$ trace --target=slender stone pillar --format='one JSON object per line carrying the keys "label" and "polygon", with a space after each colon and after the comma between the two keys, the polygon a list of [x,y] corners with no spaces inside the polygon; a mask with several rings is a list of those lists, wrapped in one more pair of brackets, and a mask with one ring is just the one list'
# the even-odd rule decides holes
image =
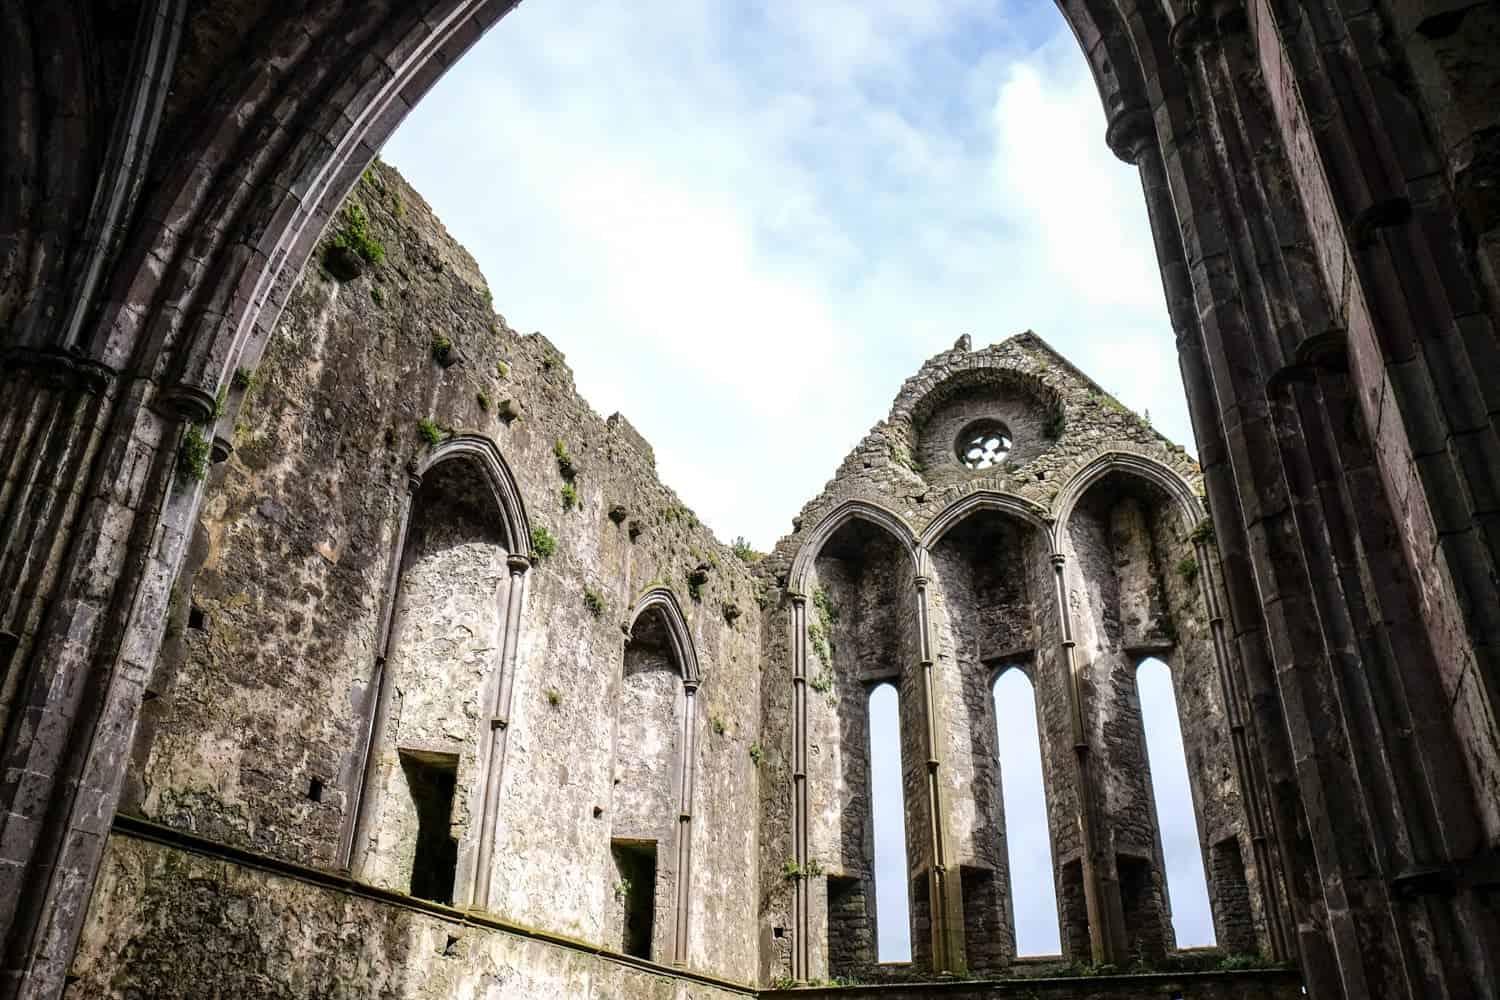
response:
{"label": "slender stone pillar", "polygon": [[1083,876],[1092,958],[1095,963],[1118,963],[1127,951],[1119,884],[1106,850],[1084,714],[1085,709],[1065,580],[1066,555],[1057,551],[1051,558],[1055,585],[1054,594],[1059,616],[1060,638],[1074,753],[1078,818],[1081,842]]}
{"label": "slender stone pillar", "polygon": [[513,553],[506,559],[509,572],[500,660],[494,684],[494,693],[488,726],[486,758],[483,764],[484,777],[479,838],[476,855],[473,905],[482,909],[490,909],[494,843],[508,739],[526,575],[531,563],[525,555]]}
{"label": "slender stone pillar", "polygon": [[346,817],[346,832],[340,847],[340,866],[351,870],[357,878],[362,874],[368,851],[368,838],[374,794],[379,772],[379,749],[384,742],[388,719],[391,686],[387,669],[393,626],[399,601],[401,577],[405,568],[406,546],[413,499],[421,484],[421,477],[412,471],[408,476],[407,491],[400,501],[397,529],[393,537],[386,579],[372,681],[368,687],[369,695],[364,742],[357,771],[358,783],[350,795],[353,806]]}
{"label": "slender stone pillar", "polygon": [[934,972],[963,973],[966,967],[963,945],[963,911],[960,885],[956,870],[950,871],[948,852],[950,841],[947,809],[942,787],[941,748],[935,698],[934,669],[928,599],[927,554],[919,553],[919,572],[915,578],[918,637],[918,668],[921,673],[923,732],[928,798],[928,829],[931,857],[928,885],[931,920],[932,964]]}
{"label": "slender stone pillar", "polygon": [[[809,807],[807,783],[807,671],[806,594],[792,593],[790,597],[792,609],[792,767],[793,789],[792,812],[792,839],[793,859],[799,871],[805,871],[809,857]],[[793,882],[792,977],[800,981],[810,977],[810,920],[807,878],[795,878]]]}
{"label": "slender stone pillar", "polygon": [[696,695],[698,688],[697,681],[687,681],[684,685],[684,707],[679,812],[677,836],[677,875],[674,923],[673,964],[683,966],[688,963],[689,925],[692,871],[691,867],[693,822],[693,806],[697,752]]}

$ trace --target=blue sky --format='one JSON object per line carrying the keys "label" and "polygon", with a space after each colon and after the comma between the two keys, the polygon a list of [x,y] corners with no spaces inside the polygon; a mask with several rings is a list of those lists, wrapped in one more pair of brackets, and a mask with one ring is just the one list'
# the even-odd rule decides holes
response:
{"label": "blue sky", "polygon": [[1192,443],[1137,173],[1108,153],[1100,102],[1078,47],[1052,3],[1011,0],[775,0],[762,4],[708,0],[525,0],[444,77],[383,150],[479,262],[501,313],[522,333],[540,329],[565,353],[581,392],[602,415],[621,410],[653,444],[661,476],[723,540],[741,536],[768,550],[866,431],[885,416],[902,381],[965,332],[980,346],[1032,328],[1169,437]]}

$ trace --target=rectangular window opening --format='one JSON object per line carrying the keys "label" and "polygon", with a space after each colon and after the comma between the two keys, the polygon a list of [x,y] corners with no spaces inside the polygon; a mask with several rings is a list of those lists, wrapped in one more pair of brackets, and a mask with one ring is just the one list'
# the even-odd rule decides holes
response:
{"label": "rectangular window opening", "polygon": [[616,876],[613,894],[620,931],[619,946],[621,952],[638,958],[651,959],[655,919],[655,895],[657,875],[657,848],[655,840],[611,840],[611,850]]}
{"label": "rectangular window opening", "polygon": [[417,820],[417,826],[411,872],[410,895],[444,904],[451,904],[456,871],[458,841],[452,834],[452,812],[458,760],[456,755],[413,750],[400,750],[399,756]]}

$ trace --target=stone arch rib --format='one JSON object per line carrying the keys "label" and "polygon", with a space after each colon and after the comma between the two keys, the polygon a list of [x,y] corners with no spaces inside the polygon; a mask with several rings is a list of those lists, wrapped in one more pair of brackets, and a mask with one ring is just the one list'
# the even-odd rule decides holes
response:
{"label": "stone arch rib", "polygon": [[1109,451],[1096,456],[1071,476],[1054,501],[1052,512],[1053,528],[1059,533],[1065,530],[1077,504],[1093,485],[1111,472],[1121,472],[1149,482],[1163,490],[1184,516],[1186,527],[1192,528],[1205,518],[1205,511],[1195,492],[1181,475],[1157,460],[1131,452]]}
{"label": "stone arch rib", "polygon": [[935,517],[921,534],[920,545],[923,551],[929,551],[951,530],[975,513],[982,511],[995,511],[1015,518],[1044,532],[1050,532],[1050,519],[1046,509],[1033,501],[1017,495],[995,491],[983,490],[967,495],[953,502]]}
{"label": "stone arch rib", "polygon": [[666,630],[684,683],[695,686],[701,682],[702,676],[695,645],[680,604],[672,591],[666,587],[655,587],[643,594],[634,605],[626,622],[626,633],[630,633],[639,619],[647,612],[655,611],[661,614],[667,626]]}
{"label": "stone arch rib", "polygon": [[429,450],[418,459],[414,470],[419,477],[441,464],[452,461],[467,462],[477,467],[482,473],[500,512],[508,551],[513,554],[524,555],[530,551],[530,529],[523,498],[517,482],[495,443],[487,437],[475,434],[459,434],[447,439]]}
{"label": "stone arch rib", "polygon": [[804,594],[813,565],[825,544],[835,532],[852,520],[863,520],[883,529],[897,541],[910,558],[914,569],[921,575],[922,565],[918,540],[906,522],[894,512],[876,503],[861,499],[850,499],[841,503],[822,519],[805,538],[794,558],[788,580],[793,593]]}

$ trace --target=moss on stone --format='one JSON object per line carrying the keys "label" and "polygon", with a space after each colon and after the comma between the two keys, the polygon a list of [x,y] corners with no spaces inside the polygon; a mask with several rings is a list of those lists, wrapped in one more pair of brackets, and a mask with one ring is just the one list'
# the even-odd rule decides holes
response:
{"label": "moss on stone", "polygon": [[384,261],[385,248],[370,232],[368,214],[358,200],[351,198],[344,206],[341,226],[325,246],[323,257],[324,266],[340,281],[348,281],[362,273],[363,265],[377,266]]}
{"label": "moss on stone", "polygon": [[200,482],[206,477],[211,451],[211,442],[198,426],[190,425],[184,432],[177,456],[177,473],[179,478],[185,482]]}
{"label": "moss on stone", "polygon": [[554,554],[558,543],[556,538],[544,525],[538,525],[533,527],[531,534],[532,554],[541,559],[546,559]]}

